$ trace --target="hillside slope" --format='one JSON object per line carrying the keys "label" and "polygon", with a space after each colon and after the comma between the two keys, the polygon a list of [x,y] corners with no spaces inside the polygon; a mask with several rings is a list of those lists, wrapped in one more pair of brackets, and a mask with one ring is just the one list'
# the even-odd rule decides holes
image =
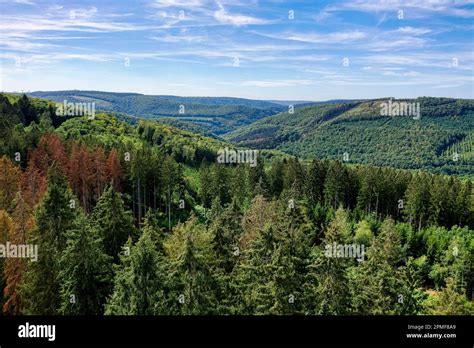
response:
{"label": "hillside slope", "polygon": [[345,159],[350,162],[411,169],[422,168],[442,173],[451,174],[471,175],[474,171],[474,100],[424,97],[407,101],[419,103],[421,116],[419,120],[409,116],[381,116],[381,105],[388,100],[373,100],[331,105],[330,104],[311,106],[296,110],[294,114],[284,113],[260,120],[226,135],[225,139],[243,146],[276,149],[305,158]]}
{"label": "hillside slope", "polygon": [[65,99],[69,102],[82,103],[86,102],[95,103],[96,111],[104,111],[122,113],[137,117],[153,119],[158,118],[172,118],[201,127],[217,135],[224,134],[241,126],[249,124],[257,120],[285,110],[287,106],[265,101],[224,97],[190,97],[145,95],[134,93],[118,93],[91,91],[75,91],[35,92],[29,93],[30,96],[43,98],[62,103]]}

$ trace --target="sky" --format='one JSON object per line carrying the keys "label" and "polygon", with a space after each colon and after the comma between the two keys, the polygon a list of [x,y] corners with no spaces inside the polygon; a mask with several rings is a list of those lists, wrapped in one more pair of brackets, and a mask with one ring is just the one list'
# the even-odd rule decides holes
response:
{"label": "sky", "polygon": [[0,0],[0,90],[7,91],[95,90],[163,95],[202,96],[225,96],[277,100],[314,100],[433,96],[474,98],[474,0],[321,0],[294,1],[274,0],[104,0],[98,1]]}

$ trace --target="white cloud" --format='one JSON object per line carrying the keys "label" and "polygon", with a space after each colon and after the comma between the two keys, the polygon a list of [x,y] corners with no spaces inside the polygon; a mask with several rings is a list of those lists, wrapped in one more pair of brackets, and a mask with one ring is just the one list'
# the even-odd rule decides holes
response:
{"label": "white cloud", "polygon": [[419,16],[424,13],[435,12],[441,13],[446,15],[450,15],[462,17],[470,17],[474,16],[474,10],[461,7],[463,6],[473,4],[473,0],[388,0],[352,0],[340,5],[332,5],[325,9],[325,11],[334,11],[349,10],[367,12],[382,12],[403,10],[409,13],[411,17]]}
{"label": "white cloud", "polygon": [[223,6],[220,2],[216,2],[219,8],[220,9],[214,12],[214,17],[219,23],[224,24],[229,24],[237,26],[248,25],[252,25],[267,24],[270,22],[267,20],[254,17],[237,14],[231,14],[226,11]]}
{"label": "white cloud", "polygon": [[397,31],[397,32],[405,34],[418,35],[423,35],[431,32],[431,29],[425,28],[415,28],[408,26],[404,26],[406,27],[400,27]]}
{"label": "white cloud", "polygon": [[311,43],[325,43],[334,44],[351,42],[364,39],[368,36],[366,33],[356,30],[354,31],[337,32],[325,33],[317,33],[313,32],[307,33],[290,32],[278,33],[264,33],[260,32],[256,34],[276,39],[281,39],[288,40]]}

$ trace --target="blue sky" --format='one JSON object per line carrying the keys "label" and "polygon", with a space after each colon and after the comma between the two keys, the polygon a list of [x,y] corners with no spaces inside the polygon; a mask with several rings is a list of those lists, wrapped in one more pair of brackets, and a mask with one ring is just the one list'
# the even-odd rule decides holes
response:
{"label": "blue sky", "polygon": [[80,89],[192,96],[230,96],[260,99],[303,100],[323,100],[341,98],[358,98],[440,96],[474,98],[473,69],[474,0],[364,0],[342,1],[173,0],[89,1],[0,0],[0,35],[1,89],[5,91],[22,91]]}

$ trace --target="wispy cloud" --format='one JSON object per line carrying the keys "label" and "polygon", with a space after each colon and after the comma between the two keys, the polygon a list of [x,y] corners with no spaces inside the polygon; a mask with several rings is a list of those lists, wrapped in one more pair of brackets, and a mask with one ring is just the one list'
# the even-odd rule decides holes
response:
{"label": "wispy cloud", "polygon": [[[472,96],[472,78],[474,70],[474,56],[472,52],[472,14],[474,10],[474,0],[338,0],[330,3],[311,1],[288,3],[283,1],[235,0],[158,0],[127,2],[88,2],[70,1],[58,3],[53,0],[0,0],[2,11],[0,15],[0,62],[8,73],[5,85],[25,89],[39,85],[53,73],[56,81],[60,80],[71,88],[79,88],[76,79],[70,79],[71,72],[86,76],[94,71],[94,80],[98,88],[114,87],[119,84],[129,86],[129,90],[168,89],[187,94],[208,88],[209,94],[242,94],[257,93],[271,97],[288,92],[297,98],[315,94],[315,90],[337,98],[342,92],[354,95],[388,92],[387,95],[436,92],[448,94],[461,92],[465,96]],[[404,10],[404,20],[397,20],[397,10]],[[293,20],[288,17],[289,6],[295,13]],[[130,59],[130,66],[124,67],[124,59]],[[19,58],[22,66],[14,68]]]}
{"label": "wispy cloud", "polygon": [[364,39],[368,36],[365,32],[357,31],[335,32],[326,33],[304,32],[291,32],[291,31],[279,33],[271,33],[257,32],[258,34],[263,36],[281,40],[288,40],[304,42],[313,43],[326,43],[337,44],[351,42]]}
{"label": "wispy cloud", "polygon": [[216,2],[220,10],[215,11],[214,17],[219,23],[237,25],[235,26],[250,25],[254,25],[267,24],[271,22],[264,19],[243,15],[239,14],[232,14],[226,11],[223,6],[220,2]]}
{"label": "wispy cloud", "polygon": [[474,17],[474,10],[466,7],[474,2],[471,0],[436,0],[432,1],[420,0],[353,0],[341,4],[329,6],[325,11],[334,11],[349,10],[365,12],[380,12],[404,10],[413,16],[427,15],[434,12],[452,16],[467,17]]}

